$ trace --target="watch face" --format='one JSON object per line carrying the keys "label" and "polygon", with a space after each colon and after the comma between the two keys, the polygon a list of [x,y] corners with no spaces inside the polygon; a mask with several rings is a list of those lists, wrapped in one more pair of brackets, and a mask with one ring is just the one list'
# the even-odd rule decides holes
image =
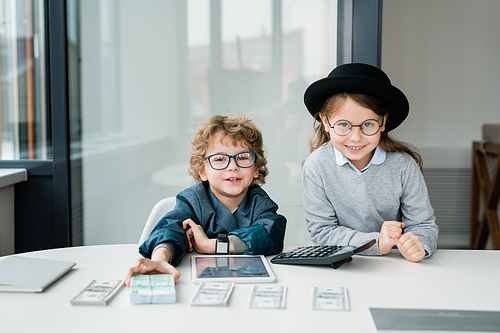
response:
{"label": "watch face", "polygon": [[220,242],[219,238],[217,241],[217,250],[216,252],[220,254],[227,254],[228,252],[228,243],[224,242]]}
{"label": "watch face", "polygon": [[228,254],[229,250],[229,241],[227,235],[219,234],[216,241],[216,253],[219,254]]}

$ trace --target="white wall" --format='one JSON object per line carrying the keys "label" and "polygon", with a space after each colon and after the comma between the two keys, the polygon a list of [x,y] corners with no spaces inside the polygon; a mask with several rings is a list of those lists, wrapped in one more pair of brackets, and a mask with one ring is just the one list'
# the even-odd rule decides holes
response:
{"label": "white wall", "polygon": [[471,151],[472,141],[482,140],[482,123],[500,123],[500,0],[384,0],[383,5],[382,50],[382,68],[389,76],[392,82],[406,94],[410,102],[410,114],[408,119],[394,132],[399,139],[413,144],[422,151],[425,167],[462,168],[471,168]]}
{"label": "white wall", "polygon": [[120,0],[119,30],[119,50],[121,62],[120,70],[121,88],[121,111],[125,116],[123,120],[123,130],[128,133],[134,133],[142,138],[146,133],[153,136],[166,135],[173,138],[177,137],[177,128],[176,124],[178,105],[177,81],[178,73],[178,63],[176,46],[177,36],[176,22],[178,21],[175,1],[154,0],[142,1],[139,6],[136,0]]}

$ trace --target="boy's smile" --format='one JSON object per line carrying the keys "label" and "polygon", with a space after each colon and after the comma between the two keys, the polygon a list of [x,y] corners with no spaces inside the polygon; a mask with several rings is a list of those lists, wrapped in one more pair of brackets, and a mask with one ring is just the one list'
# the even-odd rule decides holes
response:
{"label": "boy's smile", "polygon": [[[208,181],[211,190],[220,202],[231,211],[237,208],[243,200],[254,178],[258,178],[259,172],[254,165],[247,168],[242,168],[237,165],[234,158],[230,158],[228,167],[222,170],[214,170],[206,159],[204,168],[198,173],[203,181]],[[227,136],[221,141],[221,134],[217,133],[209,143],[206,153],[206,157],[215,154],[222,154],[233,155],[248,151],[247,143],[243,142],[238,142],[234,146],[231,138]]]}

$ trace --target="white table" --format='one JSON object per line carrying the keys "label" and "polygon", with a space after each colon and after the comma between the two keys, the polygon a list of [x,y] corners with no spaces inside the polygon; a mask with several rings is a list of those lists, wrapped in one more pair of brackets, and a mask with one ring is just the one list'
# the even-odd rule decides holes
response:
{"label": "white table", "polygon": [[[470,310],[489,310],[500,311],[500,251],[438,250],[431,258],[416,264],[407,261],[396,251],[382,257],[355,256],[353,261],[336,270],[328,267],[314,267],[279,265],[271,265],[279,283],[288,286],[286,309],[266,310],[248,308],[252,285],[237,284],[226,307],[193,307],[189,304],[198,287],[190,282],[189,258],[185,258],[179,268],[182,275],[177,285],[177,304],[133,305],[129,302],[128,288],[123,289],[107,307],[72,306],[69,301],[93,279],[123,279],[127,268],[138,258],[137,244],[78,247],[35,252],[22,254],[26,256],[73,261],[78,262],[74,269],[42,293],[0,293],[0,332],[198,332],[376,332],[369,312],[370,307]],[[336,311],[312,311],[312,286],[344,286],[348,288],[351,310],[346,312]]]}

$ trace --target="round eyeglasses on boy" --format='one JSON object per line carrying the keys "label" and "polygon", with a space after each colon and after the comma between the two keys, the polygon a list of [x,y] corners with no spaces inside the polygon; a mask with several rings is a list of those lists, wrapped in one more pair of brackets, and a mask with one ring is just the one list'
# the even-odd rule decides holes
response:
{"label": "round eyeglasses on boy", "polygon": [[368,119],[364,121],[361,125],[352,125],[349,121],[345,120],[339,120],[334,123],[332,127],[328,117],[326,117],[330,128],[332,128],[335,133],[340,136],[345,136],[351,133],[353,127],[359,127],[364,135],[372,136],[378,133],[382,124],[379,124],[377,120],[373,119]]}
{"label": "round eyeglasses on boy", "polygon": [[257,154],[254,152],[242,152],[234,155],[220,154],[213,154],[206,157],[212,169],[217,170],[221,170],[225,169],[229,166],[231,158],[233,158],[236,164],[241,168],[248,168],[253,166],[255,162]]}

